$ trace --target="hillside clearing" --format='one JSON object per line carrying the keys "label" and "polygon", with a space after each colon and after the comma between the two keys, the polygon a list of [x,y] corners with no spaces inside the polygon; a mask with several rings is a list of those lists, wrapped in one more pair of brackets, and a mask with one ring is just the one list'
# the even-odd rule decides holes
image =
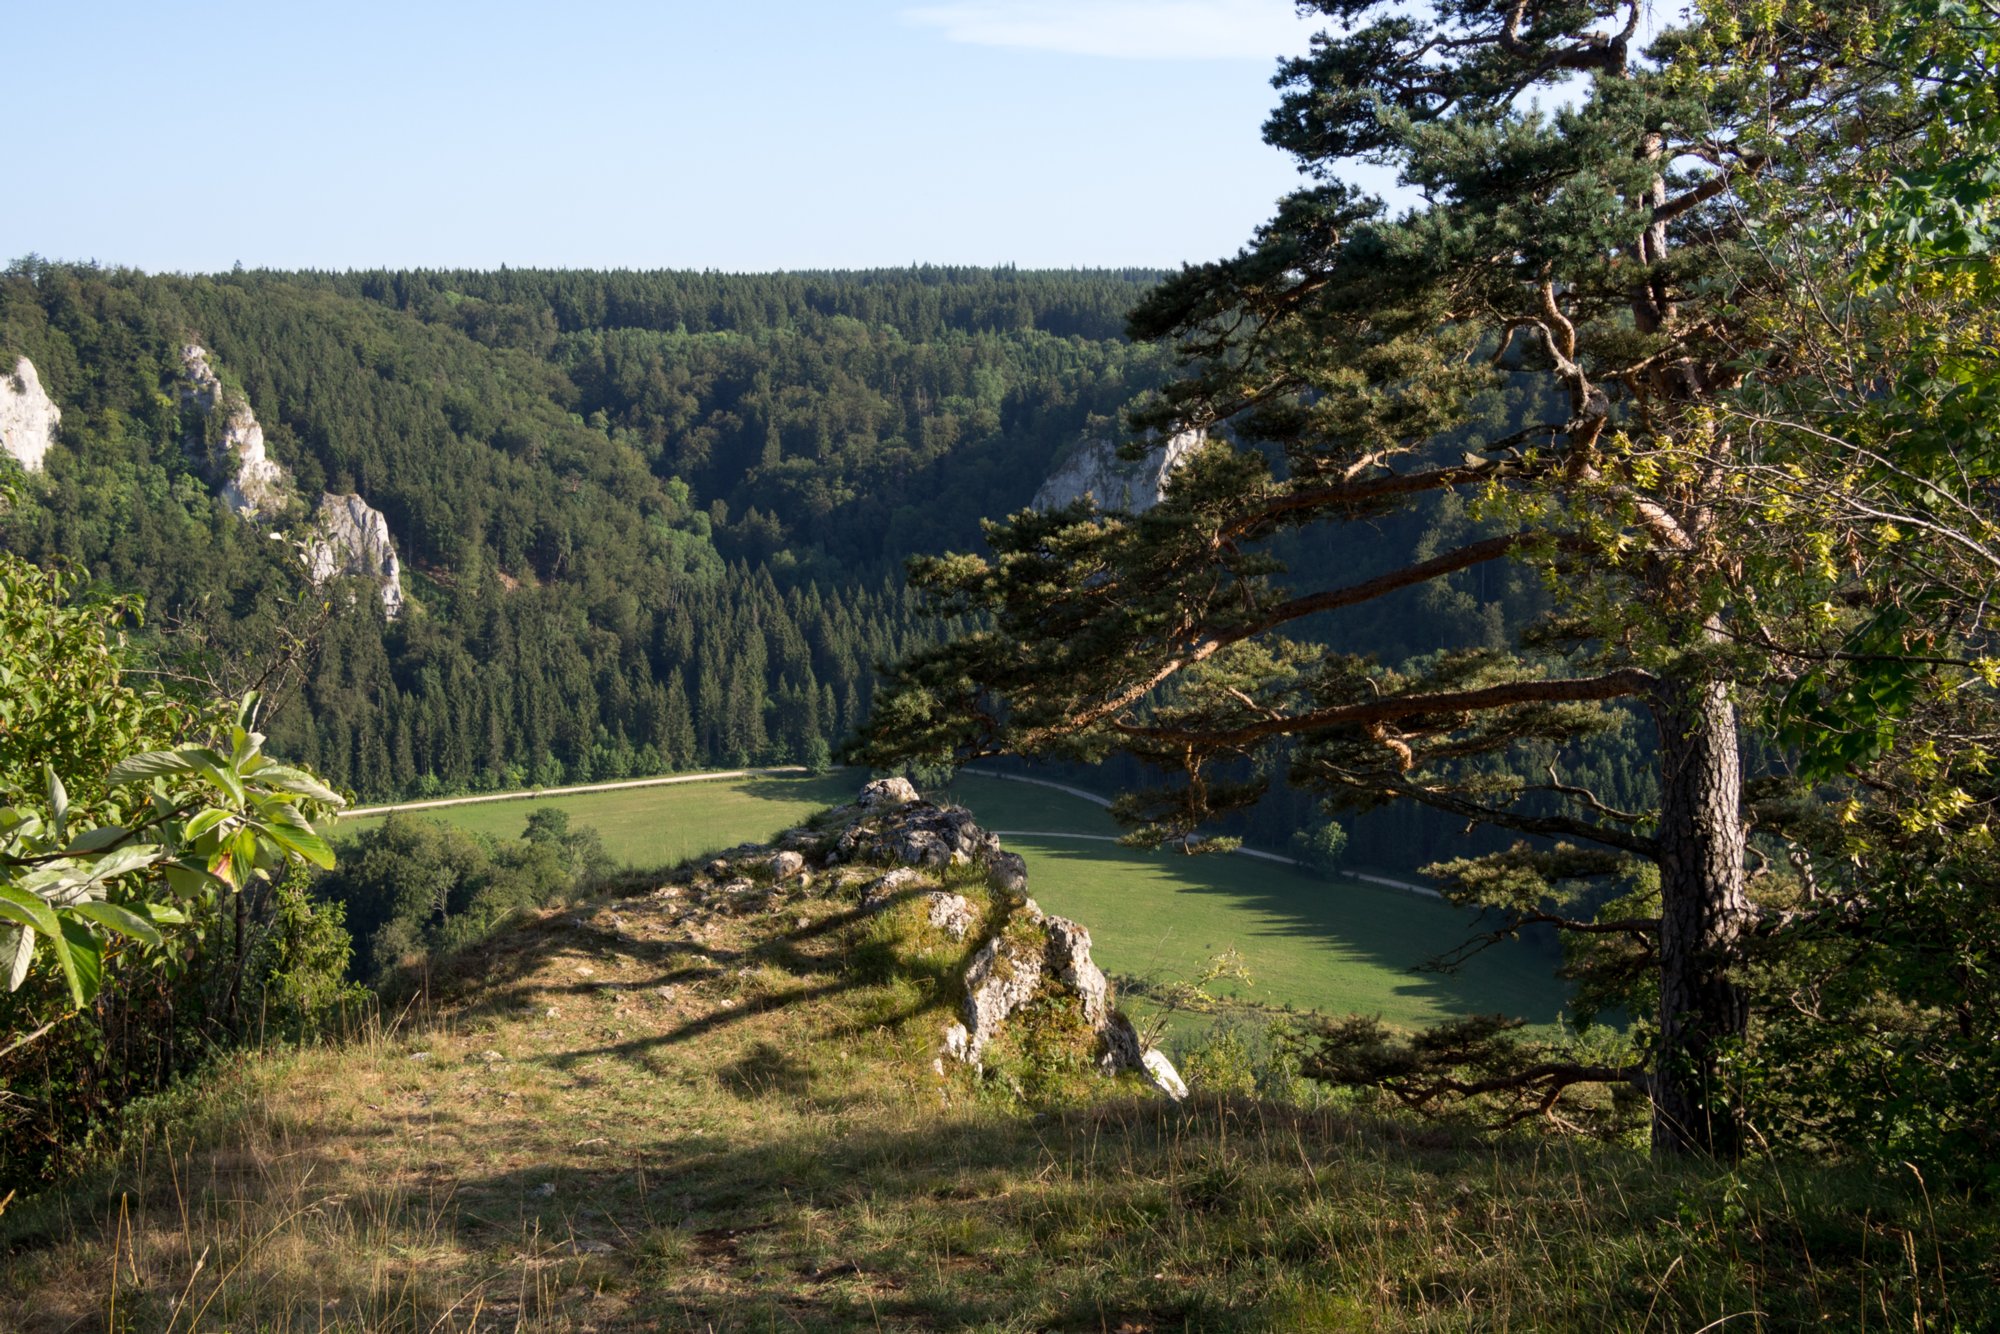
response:
{"label": "hillside clearing", "polygon": [[[1227,950],[1240,955],[1250,984],[1222,983],[1217,990],[1257,1005],[1372,1014],[1411,1028],[1454,1014],[1501,1012],[1543,1023],[1554,1021],[1563,999],[1553,952],[1516,941],[1482,953],[1455,975],[1422,970],[1427,960],[1468,938],[1472,915],[1447,904],[1348,879],[1330,880],[1280,864],[1233,856],[1194,857],[1131,850],[1109,843],[1018,835],[1002,840],[1028,860],[1034,895],[1046,908],[1089,925],[1100,963],[1114,975],[1160,983],[1191,979]],[[760,777],[457,806],[416,813],[490,836],[518,838],[531,811],[546,804],[598,829],[611,856],[630,867],[658,867],[770,837],[818,809],[851,797],[860,777],[852,772],[817,776]],[[944,797],[969,807],[986,828],[1110,837],[1122,832],[1104,809],[1056,789],[963,774]],[[335,837],[348,838],[383,817],[343,821]]]}
{"label": "hillside clearing", "polygon": [[0,1328],[42,1334],[73,1330],[486,1331],[1069,1329],[1696,1329],[1726,1320],[1769,1329],[1873,1319],[1903,1327],[1993,1314],[1992,1258],[1963,1208],[1899,1186],[1824,1172],[1651,1167],[1638,1151],[1523,1136],[1489,1144],[1328,1099],[1280,1079],[1261,1096],[1201,1094],[1184,1106],[1063,1066],[1021,1068],[1040,1092],[931,1066],[940,1028],[956,1010],[957,953],[905,912],[859,913],[852,890],[823,877],[813,890],[779,893],[766,912],[695,916],[650,893],[540,916],[464,959],[406,1019],[351,1044],[253,1059],[134,1131],[127,1152],[87,1183],[0,1218]]}
{"label": "hillside clearing", "polygon": [[[611,858],[630,868],[665,867],[742,843],[763,841],[827,806],[850,798],[858,782],[851,774],[752,777],[578,794],[551,793],[414,812],[479,834],[500,838],[519,838],[531,811],[547,805],[567,813],[573,824],[596,827]],[[388,817],[365,816],[342,820],[331,832],[337,845]]]}

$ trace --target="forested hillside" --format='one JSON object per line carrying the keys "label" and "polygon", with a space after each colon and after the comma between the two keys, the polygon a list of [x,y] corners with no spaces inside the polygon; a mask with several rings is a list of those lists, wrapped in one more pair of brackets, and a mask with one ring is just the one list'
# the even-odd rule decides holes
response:
{"label": "forested hillside", "polygon": [[[1078,438],[1115,434],[1119,412],[1167,374],[1162,351],[1127,343],[1122,320],[1157,274],[947,269],[776,275],[547,271],[162,275],[23,260],[0,275],[0,358],[29,357],[63,414],[58,443],[0,522],[0,543],[36,561],[81,569],[107,590],[144,593],[163,666],[260,686],[276,701],[271,744],[367,798],[593,780],[725,764],[823,761],[867,712],[874,668],[940,631],[905,591],[902,564],[909,555],[980,548],[979,520],[1019,509]],[[319,595],[304,579],[297,546],[305,514],[260,524],[231,513],[201,446],[216,433],[181,393],[182,347],[206,347],[223,384],[251,408],[300,496],[353,492],[384,515],[402,562],[408,614],[389,621],[370,598]],[[1502,640],[1541,593],[1518,572],[1475,571],[1419,595],[1385,601],[1367,625],[1344,627],[1387,660]],[[1459,539],[1470,521],[1449,505],[1356,542],[1284,535],[1275,548],[1286,562],[1366,571]],[[1361,859],[1411,866],[1441,846],[1442,824],[1396,814],[1356,828]],[[1314,811],[1281,791],[1253,821],[1256,837],[1278,844]],[[1623,795],[1635,742],[1613,739],[1592,782]],[[1524,405],[1495,395],[1482,417],[1517,418]]]}
{"label": "forested hillside", "polygon": [[[1124,343],[1119,323],[1150,275],[947,270],[763,277],[563,273],[160,276],[24,261],[0,278],[0,354],[29,357],[64,414],[59,445],[0,526],[7,548],[85,570],[107,588],[146,594],[154,627],[242,673],[279,659],[293,636],[307,641],[308,679],[272,720],[273,744],[366,796],[616,777],[630,772],[820,757],[866,709],[872,663],[904,651],[917,624],[900,580],[903,556],[976,543],[978,518],[1025,504],[1055,454],[1157,376],[1156,357]],[[335,599],[323,626],[292,547],[226,510],[193,445],[204,430],[175,391],[183,343],[207,346],[226,384],[246,397],[301,494],[355,491],[385,515],[406,570],[411,613],[391,624],[364,599]]]}

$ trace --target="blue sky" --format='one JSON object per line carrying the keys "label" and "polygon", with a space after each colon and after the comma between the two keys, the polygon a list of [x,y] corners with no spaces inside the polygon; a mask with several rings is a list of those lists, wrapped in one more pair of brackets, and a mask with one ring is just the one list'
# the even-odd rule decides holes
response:
{"label": "blue sky", "polygon": [[759,269],[907,264],[1174,265],[1233,252],[1299,177],[1259,136],[1277,54],[1303,49],[1306,32],[1287,0],[929,0],[740,4],[588,0],[551,7],[509,3],[140,4],[16,0],[0,10],[13,59],[0,98],[10,169],[0,195],[0,261],[28,254],[188,272],[230,267],[539,266]]}

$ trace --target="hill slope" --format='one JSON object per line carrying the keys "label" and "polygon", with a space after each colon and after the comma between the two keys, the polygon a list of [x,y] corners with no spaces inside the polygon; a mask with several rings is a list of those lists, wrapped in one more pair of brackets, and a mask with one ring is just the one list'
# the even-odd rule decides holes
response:
{"label": "hill slope", "polygon": [[431,1000],[364,1041],[250,1061],[174,1117],[162,1116],[94,1181],[1,1219],[0,1327],[355,1331],[825,1329],[1697,1328],[1754,1314],[1763,1327],[1993,1318],[1994,1273],[1961,1216],[1929,1216],[1920,1193],[1808,1173],[1656,1171],[1633,1151],[1524,1137],[1489,1146],[1326,1100],[1276,1074],[1254,1095],[1222,1065],[1185,1105],[1092,1072],[1058,1006],[1033,1007],[989,1079],[938,1057],[938,1032],[958,1011],[961,971],[983,932],[952,943],[907,903],[871,914],[856,899],[881,869],[849,865],[802,884],[725,894],[710,875],[528,921],[438,980]]}

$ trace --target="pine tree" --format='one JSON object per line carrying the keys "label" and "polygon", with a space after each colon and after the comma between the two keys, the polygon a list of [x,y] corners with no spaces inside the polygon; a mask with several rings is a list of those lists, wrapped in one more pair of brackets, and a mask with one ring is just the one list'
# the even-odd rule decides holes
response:
{"label": "pine tree", "polygon": [[[1864,3],[1778,15],[1747,57],[1714,55],[1730,14],[1668,30],[1639,58],[1642,1],[1314,0],[1328,30],[1279,73],[1282,100],[1265,133],[1313,176],[1235,258],[1183,270],[1132,314],[1134,335],[1173,346],[1185,375],[1131,419],[1152,437],[1194,426],[1219,436],[1178,473],[1166,502],[1146,514],[1026,513],[988,530],[993,559],[958,556],[912,564],[945,613],[988,616],[992,625],[906,661],[876,703],[860,755],[876,763],[1012,752],[1094,759],[1122,749],[1180,778],[1125,800],[1120,813],[1155,839],[1186,841],[1198,825],[1259,800],[1280,765],[1294,784],[1363,808],[1401,799],[1529,837],[1512,851],[1436,868],[1458,897],[1646,952],[1658,997],[1652,1031],[1626,1062],[1527,1064],[1499,1082],[1544,1111],[1573,1083],[1630,1082],[1651,1095],[1656,1152],[1739,1153],[1743,1108],[1728,1065],[1748,1032],[1741,945],[1756,915],[1745,886],[1750,829],[1738,701],[1773,670],[1760,635],[1828,590],[1757,555],[1755,525],[1736,488],[1754,462],[1726,414],[1743,389],[1802,373],[1759,345],[1785,282],[1749,231],[1742,199],[1771,175],[1787,139],[1821,145],[1820,174],[1899,134],[1890,78],[1862,59],[1876,18]],[[1439,651],[1398,670],[1324,647],[1343,613],[1501,561],[1540,576],[1551,608],[1517,647]],[[1278,559],[1287,533],[1378,524],[1461,504],[1476,526],[1454,544],[1372,577]],[[1624,811],[1564,773],[1579,740],[1614,729],[1631,709],[1651,718],[1656,809]],[[1657,902],[1606,921],[1564,915],[1565,888],[1594,878],[1658,884]],[[1424,201],[1399,216],[1341,177],[1354,159],[1392,165]],[[1475,404],[1498,393],[1527,406],[1517,422],[1482,424]],[[1496,1059],[1511,1039],[1492,1025],[1456,1035]],[[1545,113],[1531,99],[1575,79],[1576,101]]]}

